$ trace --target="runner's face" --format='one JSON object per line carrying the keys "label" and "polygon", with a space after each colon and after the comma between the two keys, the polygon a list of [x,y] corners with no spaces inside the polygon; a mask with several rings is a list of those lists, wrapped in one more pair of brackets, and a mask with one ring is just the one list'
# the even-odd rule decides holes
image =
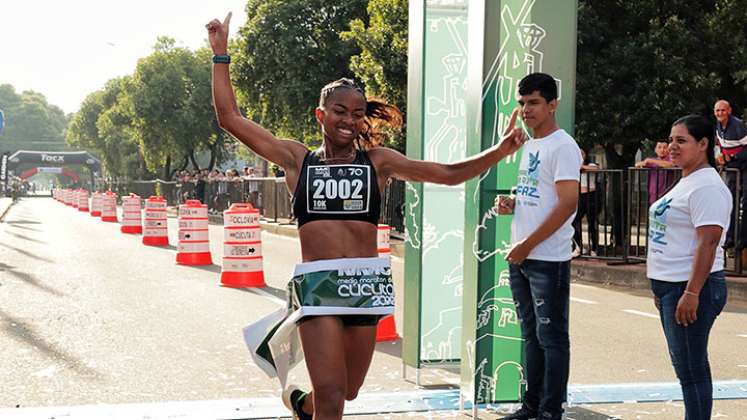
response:
{"label": "runner's face", "polygon": [[526,95],[521,95],[518,102],[521,108],[521,117],[527,127],[533,130],[544,125],[553,115],[557,106],[557,100],[553,100],[548,103],[545,98],[541,96],[539,91],[534,91],[530,94]]}
{"label": "runner's face", "polygon": [[330,142],[337,147],[345,147],[351,145],[360,132],[363,127],[366,110],[366,100],[362,94],[354,89],[344,88],[338,88],[328,97],[324,108],[317,108],[316,112],[316,116],[321,126],[325,140]]}

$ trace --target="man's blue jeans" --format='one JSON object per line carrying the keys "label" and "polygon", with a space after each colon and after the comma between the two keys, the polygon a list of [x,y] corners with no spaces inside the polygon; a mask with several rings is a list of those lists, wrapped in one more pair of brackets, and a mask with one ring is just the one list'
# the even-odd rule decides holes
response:
{"label": "man's blue jeans", "polygon": [[523,399],[524,404],[539,411],[548,413],[555,417],[563,413],[562,403],[566,401],[570,356],[570,345],[568,329],[569,315],[570,261],[556,262],[527,259],[519,265],[509,264],[510,282],[513,296],[521,326],[524,343],[527,389]]}
{"label": "man's blue jeans", "polygon": [[688,326],[678,325],[675,316],[676,308],[688,282],[667,282],[651,279],[653,293],[660,301],[660,317],[673,366],[682,388],[687,420],[711,419],[712,406],[712,380],[707,350],[710,330],[716,318],[725,306],[727,295],[726,283],[723,271],[710,273],[700,293],[696,321]]}

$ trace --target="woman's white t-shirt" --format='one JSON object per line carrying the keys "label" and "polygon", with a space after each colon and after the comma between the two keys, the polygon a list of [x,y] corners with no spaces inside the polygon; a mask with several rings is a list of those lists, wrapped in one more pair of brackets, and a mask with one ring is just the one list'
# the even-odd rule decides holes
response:
{"label": "woman's white t-shirt", "polygon": [[649,229],[647,263],[647,276],[652,279],[673,282],[681,282],[689,280],[698,243],[696,231],[697,226],[716,225],[724,228],[710,273],[724,269],[724,253],[722,248],[729,225],[732,206],[732,195],[714,168],[708,167],[696,171],[681,179],[668,193],[652,204],[649,210]]}
{"label": "woman's white t-shirt", "polygon": [[[519,169],[511,239],[512,243],[524,240],[543,224],[559,201],[555,183],[564,180],[579,180],[582,161],[581,152],[574,139],[563,130],[558,129],[546,137],[531,139],[524,145]],[[563,225],[544,241],[536,246],[526,258],[547,261],[566,261],[571,259],[571,247],[574,230],[571,224],[575,216],[575,211]]]}

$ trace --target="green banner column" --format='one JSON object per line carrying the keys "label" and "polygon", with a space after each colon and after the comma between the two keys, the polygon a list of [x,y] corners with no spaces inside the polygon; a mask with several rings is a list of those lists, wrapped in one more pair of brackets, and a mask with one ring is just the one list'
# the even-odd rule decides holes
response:
{"label": "green banner column", "polygon": [[[561,127],[572,134],[574,117],[577,0],[476,0],[469,3],[469,57],[467,99],[467,148],[470,155],[480,152],[498,142],[516,104],[516,86],[522,77],[533,72],[547,72],[557,79],[560,89],[560,104],[556,117]],[[463,401],[480,404],[519,401],[525,388],[521,333],[510,289],[507,263],[503,260],[510,247],[510,232],[511,216],[497,215],[492,206],[497,194],[507,194],[515,184],[521,155],[520,151],[502,162],[478,180],[469,181],[466,186],[463,317],[461,377],[461,396]]]}
{"label": "green banner column", "polygon": [[[406,183],[406,243],[405,330],[403,358],[407,365],[419,368],[425,365],[438,366],[458,363],[461,356],[462,298],[464,222],[464,185],[449,186],[430,184]],[[449,2],[429,0],[420,3],[410,2],[410,54],[407,153],[409,157],[444,163],[456,162],[466,156],[466,122],[465,105],[467,57],[467,7],[464,1]]]}
{"label": "green banner column", "polygon": [[[420,204],[423,188],[421,183],[406,182],[404,215],[405,219],[405,272],[404,299],[400,298],[399,302],[404,301],[404,316],[402,357],[404,365],[419,368],[420,364],[419,352],[420,348],[420,325],[422,232],[419,227],[422,223],[422,208]],[[423,119],[422,110],[423,104],[424,18],[425,6],[424,1],[415,1],[409,3],[408,66],[408,98],[406,155],[410,158],[422,160],[422,125]]]}

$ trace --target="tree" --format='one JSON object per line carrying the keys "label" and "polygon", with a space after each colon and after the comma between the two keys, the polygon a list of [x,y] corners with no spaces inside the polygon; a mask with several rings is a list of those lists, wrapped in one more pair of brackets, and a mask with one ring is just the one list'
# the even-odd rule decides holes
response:
{"label": "tree", "polygon": [[[733,0],[705,0],[696,4],[686,0],[643,0],[632,2],[579,0],[577,76],[576,134],[583,146],[603,145],[609,167],[621,169],[632,165],[635,155],[644,141],[667,138],[673,121],[684,115],[695,113],[710,115],[717,91],[732,83],[724,77],[732,72],[723,68],[727,63],[713,64],[722,59],[718,33],[719,29],[713,27],[712,20],[717,4],[734,3]],[[615,245],[624,246],[627,194],[610,194]],[[611,191],[622,191],[627,188],[622,178],[612,176]]]}
{"label": "tree", "polygon": [[209,55],[204,51],[196,54],[186,48],[176,47],[174,39],[166,37],[159,37],[152,54],[139,60],[129,89],[123,98],[132,117],[135,136],[138,141],[148,169],[154,171],[160,169],[164,177],[168,178],[171,174],[172,160],[188,158],[198,170],[199,168],[194,156],[195,151],[208,149],[214,152],[221,140],[211,103]]}
{"label": "tree", "polygon": [[249,116],[280,136],[292,137],[311,144],[320,140],[317,124],[313,116],[313,111],[317,105],[320,89],[329,82],[342,77],[354,77],[348,66],[351,57],[361,51],[353,42],[340,39],[339,33],[348,28],[349,23],[356,18],[367,22],[366,0],[248,0],[246,8],[248,19],[245,25],[239,29],[232,74],[244,106]]}
{"label": "tree", "polygon": [[123,104],[121,99],[131,82],[130,77],[109,80],[103,89],[89,94],[84,100],[79,110],[72,118],[67,134],[67,141],[71,146],[90,150],[95,152],[101,159],[104,170],[112,177],[133,178],[145,178],[149,177],[144,165],[144,160],[140,152],[133,132],[131,115]]}
{"label": "tree", "polygon": [[614,168],[623,168],[632,164],[634,156],[644,140],[654,140],[668,137],[670,124],[678,117],[692,113],[704,113],[708,115],[716,96],[715,92],[726,83],[714,66],[720,51],[708,22],[715,9],[715,1],[702,1],[697,5],[685,0],[656,0],[600,2],[579,0],[576,121],[577,138],[587,147],[597,143],[604,147],[609,165]]}
{"label": "tree", "polygon": [[[365,86],[368,95],[380,97],[395,105],[404,113],[406,109],[407,95],[408,35],[408,0],[370,0],[367,9],[370,20],[368,25],[361,19],[356,19],[351,22],[349,31],[341,33],[342,40],[353,40],[361,48],[361,53],[351,58],[350,67],[357,77]],[[390,146],[404,151],[405,136],[404,131],[393,136]]]}
{"label": "tree", "polygon": [[19,96],[11,84],[0,85],[0,109],[4,110],[6,125],[4,132],[0,136],[0,142],[14,143],[19,146],[31,149],[38,148],[34,143],[57,143],[64,144],[64,136],[68,118],[60,108],[48,103],[44,95],[33,91],[24,91]]}
{"label": "tree", "polygon": [[715,88],[715,98],[729,100],[736,115],[747,116],[747,19],[747,0],[717,0],[713,12],[707,15],[708,27],[712,34],[713,49],[709,65],[720,82]]}

